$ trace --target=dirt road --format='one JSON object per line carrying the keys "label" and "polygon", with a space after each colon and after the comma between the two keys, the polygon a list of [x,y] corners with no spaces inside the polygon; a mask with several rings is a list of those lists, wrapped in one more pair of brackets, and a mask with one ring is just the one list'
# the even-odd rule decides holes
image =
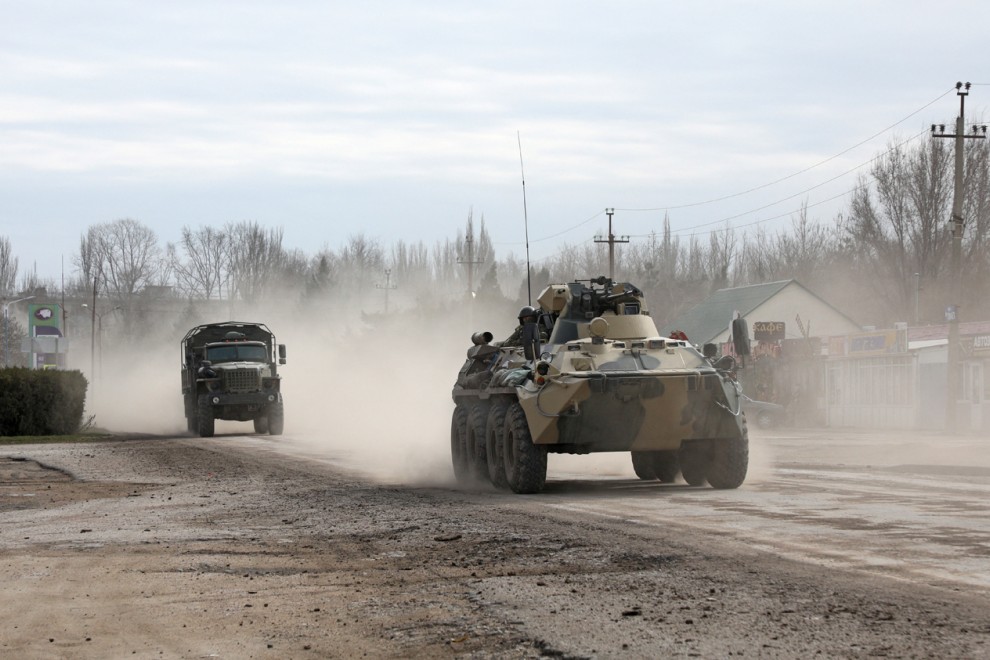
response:
{"label": "dirt road", "polygon": [[0,447],[0,657],[259,657],[727,657],[990,657],[990,455],[983,440],[779,431],[754,437],[751,477],[739,491],[718,491],[635,481],[626,456],[552,458],[547,493],[523,498],[486,489],[460,491],[444,478],[384,478],[369,466],[369,454],[328,452],[311,438],[228,435],[208,440],[188,437],[128,439],[105,443]]}

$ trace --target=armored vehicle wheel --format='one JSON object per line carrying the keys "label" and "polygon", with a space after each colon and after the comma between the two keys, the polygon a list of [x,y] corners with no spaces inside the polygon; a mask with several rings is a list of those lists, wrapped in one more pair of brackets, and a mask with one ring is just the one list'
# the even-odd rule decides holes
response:
{"label": "armored vehicle wheel", "polygon": [[284,407],[282,401],[277,401],[269,406],[267,421],[268,430],[269,434],[275,436],[282,435],[284,428]]}
{"label": "armored vehicle wheel", "polygon": [[212,404],[207,396],[203,395],[198,399],[197,416],[197,432],[202,437],[213,437],[215,430],[215,423]]}
{"label": "armored vehicle wheel", "polygon": [[547,452],[545,447],[535,445],[532,440],[524,410],[518,402],[513,402],[507,410],[503,436],[503,459],[508,486],[515,493],[526,494],[539,492],[545,486],[547,466]]}
{"label": "armored vehicle wheel", "polygon": [[678,458],[682,476],[687,484],[691,486],[702,486],[706,483],[708,466],[710,461],[706,448],[698,443],[692,443],[683,445],[678,454]]}
{"label": "armored vehicle wheel", "polygon": [[505,422],[508,404],[504,402],[497,402],[490,406],[486,428],[486,453],[489,479],[498,489],[508,489],[508,482],[505,471],[504,452],[504,446]]}
{"label": "armored vehicle wheel", "polygon": [[197,418],[195,414],[186,418],[187,420],[187,431],[191,433],[198,433],[197,422]]}
{"label": "armored vehicle wheel", "polygon": [[712,459],[708,470],[707,479],[712,487],[718,489],[732,489],[737,488],[744,482],[748,467],[748,431],[744,415],[742,421],[742,434],[736,438],[716,442],[713,446],[711,455]]}
{"label": "armored vehicle wheel", "polygon": [[659,481],[663,483],[671,483],[675,482],[680,471],[680,466],[678,460],[676,451],[658,451],[652,453],[652,463],[653,471]]}
{"label": "armored vehicle wheel", "polygon": [[451,453],[452,463],[455,479],[460,483],[465,483],[469,477],[469,467],[466,446],[466,432],[468,412],[466,406],[456,405],[453,413],[451,425]]}
{"label": "armored vehicle wheel", "polygon": [[638,478],[642,480],[653,480],[657,478],[652,458],[652,452],[638,451],[632,451],[631,453],[633,468]]}
{"label": "armored vehicle wheel", "polygon": [[467,418],[465,442],[466,452],[471,476],[480,481],[489,481],[489,475],[486,446],[486,432],[488,409],[486,404],[476,403],[470,407]]}
{"label": "armored vehicle wheel", "polygon": [[261,434],[268,433],[269,429],[268,424],[268,417],[258,417],[253,420],[253,424],[255,432]]}

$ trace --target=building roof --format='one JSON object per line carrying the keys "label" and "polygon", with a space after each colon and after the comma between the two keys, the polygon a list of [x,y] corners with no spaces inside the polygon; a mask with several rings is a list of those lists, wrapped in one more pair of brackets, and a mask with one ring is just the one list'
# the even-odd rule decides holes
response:
{"label": "building roof", "polygon": [[683,331],[692,343],[699,344],[710,342],[729,327],[734,312],[738,311],[741,317],[745,317],[751,312],[791,284],[798,286],[810,295],[815,296],[794,280],[790,279],[775,282],[722,289],[718,290],[707,299],[661,329],[661,334],[667,335],[676,330]]}

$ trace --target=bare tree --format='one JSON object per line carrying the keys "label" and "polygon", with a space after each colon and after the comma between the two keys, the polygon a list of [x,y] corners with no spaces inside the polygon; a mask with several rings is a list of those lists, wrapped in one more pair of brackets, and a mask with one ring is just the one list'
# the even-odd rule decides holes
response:
{"label": "bare tree", "polygon": [[410,245],[400,240],[391,249],[389,258],[396,281],[404,282],[404,286],[426,291],[433,286],[430,255],[429,249],[422,241]]}
{"label": "bare tree", "polygon": [[324,247],[313,259],[310,265],[307,286],[307,294],[310,298],[314,297],[325,298],[332,292],[339,279],[339,263],[336,255],[328,247]]}
{"label": "bare tree", "polygon": [[167,272],[155,232],[134,219],[121,219],[116,221],[91,226],[80,242],[80,252],[77,256],[77,264],[86,282],[99,281],[109,297],[122,304],[126,304],[145,286],[161,284],[163,272]]}
{"label": "bare tree", "polygon": [[990,145],[987,140],[969,140],[967,146],[964,184],[965,192],[963,210],[965,225],[965,234],[963,268],[964,281],[968,282],[966,303],[970,311],[970,318],[990,318],[990,298],[984,294],[990,287]]}
{"label": "bare tree", "polygon": [[709,238],[709,249],[707,255],[707,269],[712,291],[727,287],[729,283],[729,277],[735,256],[736,248],[736,241],[734,232],[730,226],[726,225],[724,229],[711,232]]}
{"label": "bare tree", "polygon": [[757,228],[752,239],[744,235],[743,244],[740,250],[737,272],[737,283],[744,284],[755,284],[768,282],[778,279],[783,269],[782,258],[780,253],[777,249],[778,236],[776,240],[762,226]]}
{"label": "bare tree", "polygon": [[365,296],[369,289],[374,289],[375,285],[379,280],[385,264],[384,252],[379,242],[362,234],[350,236],[348,243],[340,252],[340,261],[342,273],[350,290],[359,296]]}
{"label": "bare tree", "polygon": [[229,259],[230,277],[228,281],[231,296],[246,301],[253,302],[261,300],[278,282],[288,257],[282,246],[283,232],[281,228],[266,230],[256,222],[229,223],[225,229],[229,244]]}
{"label": "bare tree", "polygon": [[14,256],[11,244],[8,238],[4,236],[0,236],[0,297],[8,297],[12,295],[15,289],[18,267],[18,258]]}
{"label": "bare tree", "polygon": [[432,251],[432,267],[435,280],[442,284],[446,289],[452,289],[461,285],[463,268],[458,262],[457,242],[448,239],[435,245]]}
{"label": "bare tree", "polygon": [[[912,152],[896,145],[878,160],[871,171],[873,187],[864,177],[853,196],[848,227],[860,270],[883,305],[884,319],[905,318],[912,305],[916,285],[935,285],[947,264],[949,240],[942,228],[949,216],[952,192],[952,153],[941,141],[925,141]],[[917,272],[920,282],[914,277]]]}
{"label": "bare tree", "polygon": [[834,234],[824,225],[810,221],[805,201],[797,217],[792,217],[791,232],[779,232],[774,243],[776,254],[767,259],[778,264],[773,278],[778,280],[781,276],[796,279],[807,285],[826,269],[832,260],[837,246]]}
{"label": "bare tree", "polygon": [[221,298],[229,277],[230,255],[230,243],[228,235],[224,231],[209,227],[204,227],[194,230],[187,226],[182,229],[180,243],[184,258],[178,256],[175,246],[169,245],[169,251],[178,287],[189,296],[204,299]]}

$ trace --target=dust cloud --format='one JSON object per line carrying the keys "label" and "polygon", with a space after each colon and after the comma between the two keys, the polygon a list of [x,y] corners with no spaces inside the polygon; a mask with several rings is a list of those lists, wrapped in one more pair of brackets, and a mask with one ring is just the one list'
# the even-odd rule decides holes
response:
{"label": "dust cloud", "polygon": [[186,427],[181,390],[179,336],[171,342],[153,340],[137,343],[130,342],[114,345],[105,341],[102,358],[95,362],[95,374],[89,374],[89,365],[74,365],[83,371],[89,381],[85,417],[92,415],[94,426],[121,433],[176,434],[186,432]]}
{"label": "dust cloud", "polygon": [[419,484],[447,483],[452,479],[449,450],[450,417],[453,406],[450,392],[471,340],[468,329],[423,324],[419,327],[391,327],[358,330],[323,342],[310,335],[285,335],[290,358],[283,372],[287,434],[305,447],[329,453],[345,465],[383,481]]}
{"label": "dust cloud", "polygon": [[[452,484],[449,450],[450,419],[453,406],[450,392],[470,344],[471,333],[490,329],[498,339],[507,336],[515,325],[515,318],[452,315],[441,318],[422,318],[412,313],[366,322],[358,312],[345,319],[328,312],[308,316],[303,324],[285,309],[245,311],[238,310],[236,320],[265,323],[287,347],[287,364],[280,367],[286,416],[285,434],[275,441],[315,457],[326,457],[381,481],[411,484]],[[178,333],[170,328],[155,337],[104,339],[103,356],[94,364],[96,373],[91,377],[88,353],[69,367],[82,370],[90,380],[86,416],[93,416],[94,426],[125,434],[183,435],[186,431],[181,390],[179,342],[186,329]],[[251,422],[216,421],[216,436],[254,434]],[[189,324],[224,322],[227,318],[208,317]]]}

